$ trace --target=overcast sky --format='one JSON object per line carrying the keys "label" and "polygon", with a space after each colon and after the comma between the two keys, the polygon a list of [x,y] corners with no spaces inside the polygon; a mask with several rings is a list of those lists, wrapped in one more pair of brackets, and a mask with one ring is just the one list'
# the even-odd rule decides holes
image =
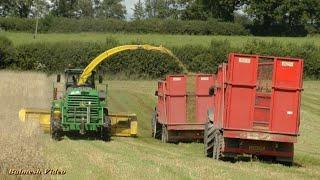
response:
{"label": "overcast sky", "polygon": [[[125,4],[127,12],[127,18],[130,19],[133,15],[133,11],[132,9],[134,8],[134,4],[139,1],[137,0],[123,0],[124,5]],[[142,1],[144,0],[140,0]]]}

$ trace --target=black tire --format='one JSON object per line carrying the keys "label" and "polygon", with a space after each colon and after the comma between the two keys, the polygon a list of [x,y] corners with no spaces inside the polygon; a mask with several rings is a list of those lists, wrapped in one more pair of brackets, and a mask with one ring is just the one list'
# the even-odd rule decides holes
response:
{"label": "black tire", "polygon": [[110,141],[111,139],[111,120],[107,117],[106,116],[106,120],[105,122],[101,128],[101,139],[106,142]]}
{"label": "black tire", "polygon": [[221,132],[219,131],[221,130],[216,129],[214,132],[214,141],[213,145],[214,143],[213,152],[213,158],[218,160],[222,160],[223,156],[222,152],[223,140],[223,136]]}
{"label": "black tire", "polygon": [[154,113],[153,111],[151,126],[152,124],[152,137],[154,137],[156,139],[160,139],[162,135],[162,125],[158,122],[157,117],[157,111],[156,107]]}
{"label": "black tire", "polygon": [[213,110],[211,109],[209,109],[207,113],[207,120],[205,124],[204,133],[204,152],[206,156],[212,158],[213,156],[213,148],[214,136],[213,131],[214,133],[213,118]]}
{"label": "black tire", "polygon": [[57,140],[55,141],[60,141],[62,138],[62,132],[61,125],[61,121],[51,119],[50,124],[50,132],[52,139]]}
{"label": "black tire", "polygon": [[154,137],[155,139],[156,126],[155,127],[156,121],[156,107],[152,114],[151,122],[152,132],[152,137]]}
{"label": "black tire", "polygon": [[285,166],[293,166],[293,158],[292,157],[290,158],[276,157],[275,159],[277,163],[281,164]]}
{"label": "black tire", "polygon": [[161,139],[163,143],[167,143],[168,141],[168,134],[167,127],[164,125],[162,125],[162,128]]}
{"label": "black tire", "polygon": [[205,124],[204,137],[204,149],[206,157],[208,157],[212,158],[213,156],[214,137],[214,133],[213,135],[214,130],[213,123],[209,121]]}

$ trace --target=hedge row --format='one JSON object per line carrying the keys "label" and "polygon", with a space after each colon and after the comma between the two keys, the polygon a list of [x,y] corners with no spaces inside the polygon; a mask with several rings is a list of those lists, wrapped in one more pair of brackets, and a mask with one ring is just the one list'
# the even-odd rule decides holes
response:
{"label": "hedge row", "polygon": [[[13,47],[11,42],[4,37],[0,38],[0,68],[6,68],[22,70],[35,70],[49,73],[60,72],[64,70],[70,64],[79,67],[84,67],[95,57],[105,50],[120,45],[117,41],[109,38],[103,43],[68,42],[50,43],[38,43],[21,45],[17,47]],[[305,78],[320,79],[320,47],[313,44],[305,44],[301,45],[291,44],[282,44],[278,42],[252,41],[245,42],[243,46],[237,47],[232,47],[226,39],[225,41],[213,41],[209,47],[187,45],[182,47],[173,47],[171,48],[174,53],[182,62],[190,72],[214,73],[216,71],[218,64],[226,61],[228,53],[233,52],[267,55],[299,57],[305,60],[304,72]],[[100,68],[108,74],[121,74],[127,77],[152,78],[158,78],[168,74],[178,73],[182,71],[181,66],[169,56],[155,52],[147,52],[143,50],[128,51],[112,57],[103,63]]]}
{"label": "hedge row", "polygon": [[[54,18],[49,16],[43,19],[40,19],[38,28],[39,32],[53,32],[58,33],[81,32],[116,32],[139,33],[152,33],[175,34],[183,34],[206,35],[246,35],[250,33],[241,25],[236,23],[220,22],[215,20],[205,21],[185,21],[169,19],[167,20],[153,19],[143,20],[127,21],[112,19],[81,19],[59,18]],[[33,32],[35,28],[35,19],[7,18],[0,18],[0,29],[8,31],[16,31]]]}

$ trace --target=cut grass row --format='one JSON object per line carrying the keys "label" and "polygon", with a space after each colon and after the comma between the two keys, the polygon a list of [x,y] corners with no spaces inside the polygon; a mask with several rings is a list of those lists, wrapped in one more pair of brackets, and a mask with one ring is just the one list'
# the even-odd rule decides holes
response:
{"label": "cut grass row", "polygon": [[260,40],[273,41],[277,41],[285,43],[303,44],[304,43],[314,43],[320,46],[320,36],[302,37],[265,37],[243,36],[206,36],[184,35],[174,35],[152,34],[134,34],[112,33],[63,33],[59,34],[55,33],[45,34],[38,34],[37,38],[33,40],[33,34],[29,33],[13,32],[1,32],[0,30],[0,35],[6,36],[13,41],[15,45],[38,42],[54,42],[73,41],[96,42],[103,42],[108,37],[112,37],[118,40],[122,44],[126,44],[136,42],[140,42],[154,44],[159,45],[161,44],[168,47],[177,46],[182,46],[187,44],[209,46],[212,39],[213,40],[224,40],[226,39],[230,41],[231,45],[236,46],[240,46],[248,40],[256,39]]}

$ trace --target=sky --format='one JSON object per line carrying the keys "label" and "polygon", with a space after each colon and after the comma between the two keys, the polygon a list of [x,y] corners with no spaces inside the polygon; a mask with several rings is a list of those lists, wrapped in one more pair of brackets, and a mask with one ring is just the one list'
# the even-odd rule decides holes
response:
{"label": "sky", "polygon": [[133,11],[132,9],[134,8],[134,4],[139,1],[137,0],[123,0],[124,5],[126,6],[127,14],[126,18],[129,19],[133,16]]}

